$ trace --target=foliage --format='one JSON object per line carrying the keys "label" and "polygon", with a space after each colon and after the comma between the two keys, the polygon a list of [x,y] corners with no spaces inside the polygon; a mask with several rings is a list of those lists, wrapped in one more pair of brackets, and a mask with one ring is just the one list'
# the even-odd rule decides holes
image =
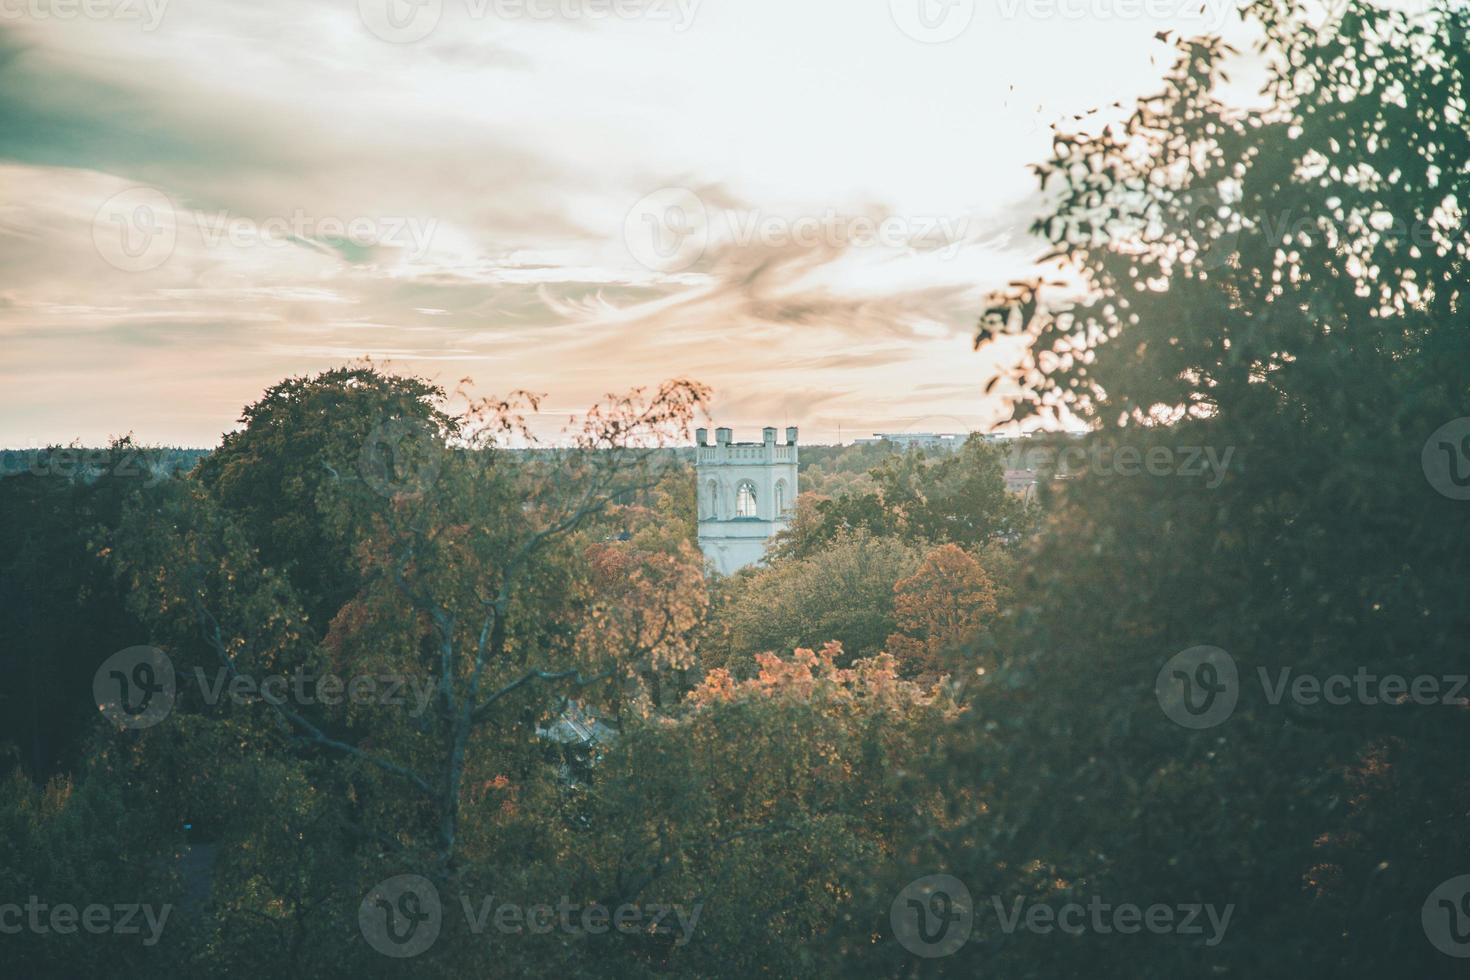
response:
{"label": "foliage", "polygon": [[169,479],[163,452],[138,446],[124,437],[102,450],[47,450],[42,463],[0,480],[0,587],[0,677],[5,678],[5,710],[0,712],[0,742],[15,744],[28,774],[42,782],[58,772],[73,770],[97,712],[91,696],[91,677],[113,651],[147,640],[145,628],[125,609],[124,596],[97,555],[100,529],[115,527],[129,498],[155,499]]}
{"label": "foliage", "polygon": [[887,637],[895,630],[894,586],[917,569],[923,553],[898,539],[878,537],[861,530],[841,532],[828,547],[805,558],[783,561],[739,579],[719,613],[729,632],[729,650],[720,663],[743,675],[753,670],[755,654],[801,647],[816,648],[834,640],[853,658],[871,657],[882,651]]}
{"label": "foliage", "polygon": [[862,530],[876,536],[894,536],[908,543],[926,545],[952,543],[975,550],[990,542],[1010,539],[1027,527],[1027,508],[1005,488],[1002,453],[978,435],[972,435],[958,451],[929,458],[922,450],[890,455],[869,473],[873,489],[812,502],[810,511],[799,511],[792,528],[773,548],[774,557],[805,557],[826,546],[844,531]]}
{"label": "foliage", "polygon": [[[197,477],[261,552],[262,562],[287,574],[315,630],[320,633],[359,585],[351,558],[356,543],[352,534],[365,523],[359,518],[343,519],[343,486],[363,479],[364,453],[374,450],[376,437],[386,441],[403,434],[392,427],[421,425],[426,436],[441,439],[453,433],[456,422],[436,406],[446,396],[442,389],[422,379],[393,376],[369,363],[327,371],[313,377],[293,377],[270,387],[259,401],[245,408],[240,419],[243,427],[224,436],[220,447],[199,463]],[[355,494],[349,499],[370,514],[387,502],[371,494]],[[413,434],[390,448],[415,447]]]}
{"label": "foliage", "polygon": [[[1119,122],[1061,134],[1039,172],[1051,210],[1037,226],[1086,289],[1073,305],[1045,304],[1030,286],[984,326],[1028,335],[1017,415],[1089,423],[1082,463],[1045,488],[1042,518],[1007,497],[996,451],[977,438],[947,458],[868,449],[814,455],[822,473],[770,567],[705,583],[693,544],[693,486],[686,463],[658,446],[679,439],[707,392],[686,381],[608,401],[560,446],[524,448],[530,395],[479,403],[450,416],[435,385],[355,367],[277,385],[195,477],[141,487],[112,479],[42,482],[33,473],[3,480],[5,616],[26,652],[3,666],[35,707],[9,730],[41,774],[59,758],[74,771],[40,786],[17,771],[0,786],[0,897],[44,893],[51,901],[177,901],[182,925],[158,946],[6,936],[6,964],[21,975],[396,976],[405,970],[361,941],[356,904],[374,883],[402,872],[430,876],[450,906],[438,945],[408,966],[416,975],[1230,977],[1449,975],[1454,966],[1425,940],[1420,908],[1463,851],[1470,793],[1461,758],[1470,711],[1462,692],[1441,703],[1272,703],[1256,673],[1453,679],[1465,674],[1470,511],[1424,479],[1425,439],[1470,404],[1465,296],[1470,11],[1446,8],[1412,18],[1353,3],[1320,28],[1286,0],[1251,6],[1269,79],[1263,107],[1223,101],[1232,52],[1216,39],[1185,40],[1161,91]],[[180,676],[295,674],[400,677],[427,694],[420,712],[381,702],[214,700],[186,681],[168,718],[146,731],[115,732],[82,717],[90,670],[137,631],[167,650]],[[492,895],[509,902],[677,903],[702,909],[692,943],[662,932],[488,936],[467,931],[457,900]],[[1234,911],[1224,936],[1004,931],[993,904],[1093,900],[1119,905],[1207,903]],[[952,956],[920,962],[892,937],[892,902],[910,880],[942,871],[960,877],[976,900],[975,934]],[[1215,728],[1188,729],[1162,711],[1156,684],[1171,655],[1202,643],[1225,649],[1239,666],[1239,703]],[[1113,465],[1118,450],[1174,461],[1193,446],[1231,453],[1218,479]],[[379,470],[361,463],[380,426],[403,421],[416,436]],[[612,720],[613,735],[572,746],[554,734],[571,718]],[[38,721],[55,712],[55,745],[37,743]],[[47,628],[78,649],[56,657]]]}
{"label": "foliage", "polygon": [[844,446],[804,445],[800,448],[799,473],[802,496],[809,494],[826,497],[865,492],[871,488],[871,471],[900,450],[897,444],[884,440],[870,442],[859,442]]}
{"label": "foliage", "polygon": [[[187,937],[189,910],[179,910],[179,880],[172,870],[179,837],[139,795],[120,782],[97,778],[56,777],[38,787],[17,768],[0,782],[0,896],[21,908],[19,921],[9,913],[4,946],[6,973],[15,976],[74,976],[121,977],[138,976],[166,966]],[[85,916],[88,907],[106,906],[109,923],[122,923],[112,910],[118,905],[150,905],[154,926],[140,912],[135,918],[136,934],[88,931]],[[58,906],[74,906],[79,912],[69,922],[52,917]],[[28,927],[33,920],[41,930]]]}
{"label": "foliage", "polygon": [[[1448,676],[1463,674],[1470,510],[1434,490],[1420,465],[1427,437],[1470,405],[1464,283],[1465,115],[1470,15],[1460,6],[1413,18],[1355,2],[1319,31],[1301,8],[1265,3],[1252,7],[1270,76],[1265,109],[1247,111],[1219,100],[1230,53],[1215,39],[1187,41],[1163,91],[1121,123],[1059,137],[1040,177],[1059,204],[1039,225],[1091,290],[1073,309],[1040,310],[1021,324],[1034,338],[1023,413],[1065,409],[1098,427],[1091,444],[1178,453],[1190,445],[1234,449],[1235,459],[1216,488],[1178,473],[1154,476],[1094,467],[1061,485],[1021,581],[1000,668],[970,690],[972,733],[930,771],[982,791],[987,805],[946,859],[936,850],[915,868],[952,870],[978,898],[1232,904],[1236,915],[1223,942],[1208,948],[1201,937],[1003,934],[982,906],[976,937],[939,972],[1017,976],[1446,976],[1450,962],[1425,939],[1420,908],[1437,884],[1456,873],[1470,790],[1452,747],[1465,743],[1465,703],[1269,703],[1257,674]],[[1240,703],[1219,727],[1196,731],[1177,726],[1160,710],[1154,680],[1171,655],[1200,643],[1224,648],[1240,667]]]}
{"label": "foliage", "polygon": [[894,617],[896,630],[887,640],[886,650],[903,665],[904,673],[938,675],[951,668],[946,656],[973,647],[982,631],[991,626],[997,613],[996,588],[981,564],[956,545],[945,543],[927,554],[914,574],[895,583]]}
{"label": "foliage", "polygon": [[854,887],[900,846],[912,813],[938,814],[941,809],[935,787],[916,796],[900,776],[916,742],[946,722],[956,709],[950,700],[897,677],[893,658],[884,655],[839,666],[847,658],[836,643],[818,650],[798,649],[792,656],[760,655],[757,676],[741,681],[723,669],[712,670],[678,714],[637,726],[610,756],[603,794],[610,835],[603,847],[620,858],[605,863],[625,882],[651,877],[651,893],[702,906],[697,942],[667,950],[667,967],[684,975],[807,975],[833,971],[819,951],[835,927],[860,936],[867,924],[852,924]]}

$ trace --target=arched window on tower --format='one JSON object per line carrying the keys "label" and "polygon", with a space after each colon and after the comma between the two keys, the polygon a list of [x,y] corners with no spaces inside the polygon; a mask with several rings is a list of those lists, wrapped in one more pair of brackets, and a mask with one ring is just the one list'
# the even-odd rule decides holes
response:
{"label": "arched window on tower", "polygon": [[786,485],[783,479],[776,482],[774,490],[774,506],[775,516],[779,518],[785,511],[787,506],[786,495]]}
{"label": "arched window on tower", "polygon": [[756,493],[754,484],[748,481],[740,483],[737,493],[736,510],[736,517],[757,517]]}
{"label": "arched window on tower", "polygon": [[718,486],[716,481],[712,479],[707,482],[705,498],[705,517],[712,520],[717,519],[719,515],[718,504]]}

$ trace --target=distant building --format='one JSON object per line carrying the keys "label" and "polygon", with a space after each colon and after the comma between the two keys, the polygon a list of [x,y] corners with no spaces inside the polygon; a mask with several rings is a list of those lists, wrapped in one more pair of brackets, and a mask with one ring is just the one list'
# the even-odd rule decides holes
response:
{"label": "distant building", "polygon": [[968,438],[967,434],[949,433],[875,433],[872,438],[861,438],[854,441],[858,444],[874,444],[887,441],[904,451],[914,449],[954,451],[961,447]]}
{"label": "distant building", "polygon": [[[1000,448],[1004,454],[1004,477],[1006,490],[1031,502],[1037,498],[1039,480],[1038,467],[1035,456],[1047,452],[1043,446],[1032,446],[1027,436],[980,434],[981,438],[991,445]],[[930,452],[955,452],[965,444],[971,434],[909,432],[905,433],[875,433],[872,438],[854,440],[858,444],[873,444],[888,442],[902,451],[920,449]]]}
{"label": "distant building", "polygon": [[1034,469],[1008,469],[1004,471],[1005,488],[1009,492],[1021,496],[1025,501],[1032,502],[1036,500],[1038,491],[1038,475]]}
{"label": "distant building", "polygon": [[716,428],[714,445],[708,444],[708,429],[697,429],[696,463],[699,546],[718,573],[728,575],[762,560],[770,538],[789,526],[798,490],[798,468],[797,427],[786,428],[786,443],[777,444],[775,427],[765,427],[760,443],[733,443],[731,428]]}

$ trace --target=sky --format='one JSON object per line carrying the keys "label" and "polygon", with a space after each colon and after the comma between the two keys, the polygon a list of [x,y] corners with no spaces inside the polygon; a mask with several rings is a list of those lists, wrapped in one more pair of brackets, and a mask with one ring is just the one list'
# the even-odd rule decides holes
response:
{"label": "sky", "polygon": [[971,350],[984,294],[1032,271],[1043,245],[1026,232],[1044,203],[1028,165],[1045,158],[1054,121],[1156,90],[1172,55],[1157,31],[1205,32],[1234,20],[1220,0],[476,0],[0,0],[0,446],[18,448],[131,434],[146,444],[213,446],[272,382],[365,358],[484,395],[525,389],[546,395],[537,425],[546,434],[605,394],[685,376],[712,386],[711,419],[750,439],[761,425],[800,425],[804,442],[847,441],[877,431],[963,431],[994,426],[1007,410],[983,388],[1014,349]]}

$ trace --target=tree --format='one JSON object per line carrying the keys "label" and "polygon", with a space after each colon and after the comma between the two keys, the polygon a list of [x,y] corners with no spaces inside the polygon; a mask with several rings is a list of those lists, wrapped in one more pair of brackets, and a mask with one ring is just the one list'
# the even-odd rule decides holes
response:
{"label": "tree", "polygon": [[[1269,71],[1264,108],[1246,109],[1219,100],[1232,54],[1216,39],[1185,40],[1164,89],[1118,123],[1056,136],[1054,157],[1038,169],[1057,206],[1037,226],[1089,289],[1074,307],[1037,308],[1022,319],[1034,355],[1019,375],[1029,394],[1019,413],[1067,411],[1096,427],[1088,448],[1121,449],[1180,462],[1162,474],[1093,465],[1058,488],[1037,547],[1026,555],[999,667],[969,689],[966,734],[928,772],[983,794],[985,811],[941,847],[895,873],[888,896],[909,876],[947,869],[1001,901],[1231,904],[1236,916],[1218,946],[1183,934],[1125,943],[1091,929],[1076,938],[1000,932],[990,919],[940,971],[965,976],[979,968],[1009,976],[1118,975],[1366,976],[1444,974],[1451,962],[1427,940],[1420,911],[1438,883],[1456,873],[1470,790],[1455,757],[1470,718],[1463,704],[1269,698],[1260,678],[1463,675],[1470,511],[1427,481],[1422,459],[1432,434],[1470,405],[1462,209],[1470,188],[1463,118],[1470,64],[1470,13],[1460,6],[1413,17],[1355,2],[1320,27],[1296,4],[1257,3],[1247,11],[1263,34],[1257,61]],[[1173,723],[1156,693],[1172,656],[1202,643],[1226,650],[1239,670],[1238,701],[1228,719],[1199,731]],[[1214,487],[1183,468],[1189,446],[1235,451]]]}
{"label": "tree", "polygon": [[[303,604],[307,618],[319,635],[360,584],[351,558],[357,541],[353,536],[366,522],[343,512],[344,499],[368,513],[386,509],[398,472],[407,475],[426,465],[426,473],[440,462],[435,459],[457,422],[442,411],[443,389],[423,379],[393,376],[368,363],[329,370],[313,377],[292,377],[271,387],[241,414],[242,429],[224,434],[220,447],[199,463],[197,478],[238,522],[266,565],[286,573]],[[376,486],[379,492],[344,495],[344,488],[360,481]]]}
{"label": "tree", "polygon": [[[897,631],[889,636],[885,649],[901,663],[907,675],[922,674],[934,675],[951,672],[950,657],[973,645],[981,632],[992,625],[997,612],[996,591],[990,577],[977,561],[956,545],[944,544],[927,554],[914,574],[895,583],[894,618]],[[968,668],[970,657],[961,662]]]}
{"label": "tree", "polygon": [[864,530],[840,533],[828,547],[807,557],[756,570],[734,580],[733,595],[726,598],[719,613],[729,630],[730,650],[718,662],[743,675],[753,669],[755,654],[799,647],[817,648],[832,640],[840,644],[850,657],[865,658],[881,653],[885,639],[894,631],[894,587],[898,581],[913,573],[922,556],[918,550],[898,540],[873,536]]}
{"label": "tree", "polygon": [[0,606],[0,679],[3,684],[0,743],[14,743],[27,772],[39,783],[78,767],[97,713],[90,691],[92,675],[113,651],[147,640],[142,624],[127,611],[124,594],[97,556],[105,529],[115,527],[127,500],[155,500],[170,477],[163,451],[141,447],[125,436],[98,450],[56,446],[36,453],[25,471],[0,478]]}
{"label": "tree", "polygon": [[[174,848],[179,842],[177,826],[163,823],[149,799],[120,781],[59,775],[38,787],[16,767],[0,780],[0,887],[9,906],[5,951],[6,970],[17,976],[133,976],[164,970],[179,962],[189,935],[189,911],[183,905],[179,879],[172,874]],[[78,941],[87,922],[100,908],[109,928]],[[75,907],[69,934],[66,920],[54,916],[64,906]],[[116,928],[129,906],[136,907],[126,920],[132,934]],[[80,767],[90,773],[107,765],[94,759]]]}
{"label": "tree", "polygon": [[584,550],[589,576],[587,605],[577,613],[580,629],[577,640],[578,656],[590,664],[639,663],[633,699],[655,709],[664,705],[663,676],[693,667],[696,655],[695,641],[710,605],[703,582],[703,557],[684,540],[675,555],[644,552],[621,542],[591,544]]}
{"label": "tree", "polygon": [[888,455],[881,464],[869,472],[872,489],[813,502],[814,514],[799,511],[793,528],[778,538],[772,553],[777,557],[806,557],[844,531],[862,530],[879,537],[895,536],[911,544],[928,545],[952,543],[974,550],[990,542],[1011,540],[1025,529],[1029,520],[1025,505],[1006,490],[1001,452],[978,435],[972,435],[957,452],[932,458],[920,451]]}
{"label": "tree", "polygon": [[799,649],[789,655],[761,654],[756,675],[742,681],[724,669],[712,670],[676,713],[635,725],[609,757],[593,821],[600,830],[591,859],[609,882],[701,908],[696,942],[681,946],[655,940],[660,967],[682,975],[803,976],[838,973],[842,967],[823,953],[836,933],[870,943],[873,923],[853,917],[855,887],[901,846],[911,813],[937,814],[942,810],[936,786],[915,792],[899,775],[920,743],[952,718],[955,705],[946,696],[897,677],[894,660],[885,654],[839,666],[847,658],[835,643],[817,650]]}
{"label": "tree", "polygon": [[[317,493],[326,518],[352,543],[353,577],[360,583],[319,640],[289,575],[264,564],[247,531],[204,485],[178,484],[157,509],[129,512],[111,540],[118,573],[179,674],[220,670],[224,679],[305,674],[309,697],[210,702],[185,689],[167,720],[138,735],[142,783],[170,774],[182,783],[168,793],[210,813],[212,838],[250,861],[222,863],[216,885],[228,963],[258,964],[288,953],[306,974],[377,957],[364,947],[345,959],[330,937],[355,915],[356,903],[371,883],[407,866],[448,886],[529,874],[550,895],[564,889],[566,871],[554,855],[578,828],[542,730],[576,697],[606,711],[686,655],[681,645],[700,606],[689,594],[695,562],[588,542],[579,536],[620,500],[660,484],[660,444],[682,434],[706,391],[690,382],[672,382],[653,393],[634,392],[593,409],[562,446],[531,456],[506,450],[506,442],[531,440],[515,401],[484,401],[453,421],[459,444],[440,453],[429,478],[402,485],[380,505],[369,481],[348,478]],[[384,701],[318,698],[326,676],[391,679],[428,694],[422,712]],[[470,969],[481,960],[469,945],[443,960],[444,970]]]}

